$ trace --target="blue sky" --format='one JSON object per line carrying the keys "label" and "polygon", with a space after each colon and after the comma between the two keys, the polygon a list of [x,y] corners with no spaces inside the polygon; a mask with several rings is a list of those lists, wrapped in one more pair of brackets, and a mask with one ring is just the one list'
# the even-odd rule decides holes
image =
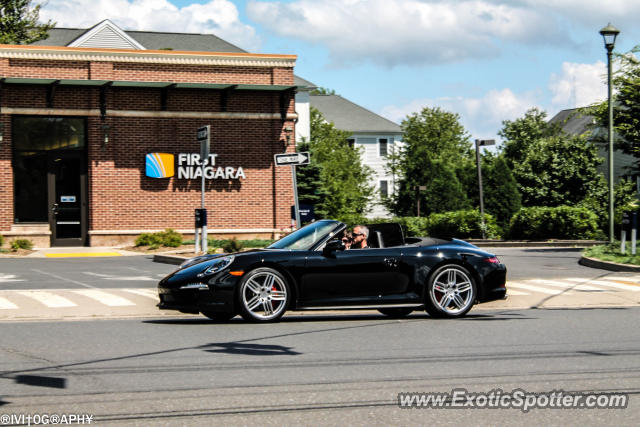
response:
{"label": "blue sky", "polygon": [[456,112],[472,138],[496,138],[502,121],[521,117],[528,108],[539,107],[551,116],[563,109],[586,105],[606,97],[606,56],[599,30],[610,22],[622,31],[616,43],[616,52],[626,52],[640,42],[640,27],[634,22],[640,14],[640,0],[431,0],[143,0],[50,0],[42,7],[41,18],[54,20],[62,27],[86,28],[108,17],[123,29],[213,33],[251,52],[297,54],[296,74],[320,86],[333,89],[339,94],[398,123],[407,115],[428,106]]}

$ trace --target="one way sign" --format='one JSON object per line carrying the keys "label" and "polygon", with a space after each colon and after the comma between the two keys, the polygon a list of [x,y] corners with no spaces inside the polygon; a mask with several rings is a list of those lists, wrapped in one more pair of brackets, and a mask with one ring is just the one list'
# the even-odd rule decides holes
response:
{"label": "one way sign", "polygon": [[299,153],[275,154],[274,158],[276,166],[296,165],[300,165],[309,164],[310,160],[310,152],[301,152]]}

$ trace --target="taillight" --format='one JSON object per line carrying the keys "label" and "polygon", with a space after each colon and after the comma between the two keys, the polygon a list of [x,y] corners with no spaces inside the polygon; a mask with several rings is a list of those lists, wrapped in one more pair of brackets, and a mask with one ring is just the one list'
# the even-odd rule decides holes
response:
{"label": "taillight", "polygon": [[488,257],[483,259],[483,261],[488,263],[495,264],[500,264],[500,262],[498,258],[494,256],[495,257]]}

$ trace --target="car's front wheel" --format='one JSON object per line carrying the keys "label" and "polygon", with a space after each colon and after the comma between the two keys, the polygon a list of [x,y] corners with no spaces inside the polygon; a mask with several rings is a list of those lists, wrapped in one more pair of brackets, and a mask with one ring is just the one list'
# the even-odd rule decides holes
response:
{"label": "car's front wheel", "polygon": [[246,321],[261,322],[265,322],[276,321],[282,317],[285,312],[291,297],[290,289],[286,279],[280,272],[271,268],[258,268],[247,273],[243,278],[240,284],[238,297],[241,310],[241,315]]}
{"label": "car's front wheel", "polygon": [[472,307],[476,298],[476,285],[472,275],[468,270],[461,266],[453,264],[449,264],[439,268],[431,275],[427,285],[425,306],[428,313],[433,317],[447,317],[452,318],[464,316]]}

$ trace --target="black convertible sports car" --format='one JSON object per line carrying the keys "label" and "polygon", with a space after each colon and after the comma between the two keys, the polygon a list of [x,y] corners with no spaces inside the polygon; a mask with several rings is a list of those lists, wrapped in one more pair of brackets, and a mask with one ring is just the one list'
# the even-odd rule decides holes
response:
{"label": "black convertible sports car", "polygon": [[433,317],[459,317],[465,315],[474,304],[505,298],[506,267],[495,256],[461,240],[433,238],[405,238],[399,224],[379,224],[369,226],[369,249],[346,250],[341,238],[347,227],[343,222],[322,220],[310,224],[286,236],[264,249],[231,254],[204,255],[187,260],[175,271],[159,282],[160,309],[176,310],[186,313],[199,313],[216,320],[230,319],[238,314],[248,321],[276,321],[288,310],[333,309],[376,309],[388,316],[404,316],[415,310],[424,309]]}

